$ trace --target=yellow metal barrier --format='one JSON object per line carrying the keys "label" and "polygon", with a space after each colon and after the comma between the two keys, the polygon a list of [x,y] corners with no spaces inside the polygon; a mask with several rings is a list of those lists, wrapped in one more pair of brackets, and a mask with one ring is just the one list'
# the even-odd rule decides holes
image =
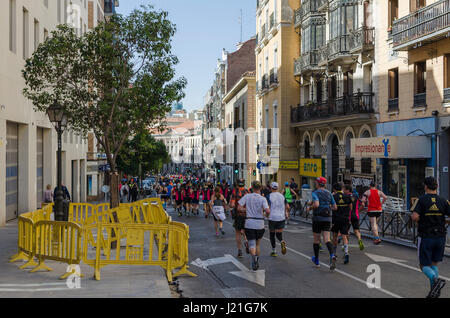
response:
{"label": "yellow metal barrier", "polygon": [[[79,264],[81,260],[95,269],[95,278],[100,280],[100,269],[104,266],[111,264],[130,265],[159,265],[166,269],[167,276],[169,281],[182,274],[197,276],[188,270],[188,251],[189,229],[184,223],[173,222],[162,206],[160,198],[151,198],[127,204],[122,204],[117,208],[111,209],[107,203],[94,206],[90,204],[70,204],[69,217],[69,222],[50,221],[53,210],[53,204],[46,205],[41,209],[20,215],[18,225],[18,253],[12,257],[11,262],[22,260],[28,261],[19,268],[34,267],[31,272],[42,270],[53,270],[45,264],[45,260],[52,260],[74,265]],[[65,278],[76,272],[70,271],[60,278]],[[115,252],[111,247],[113,241],[117,242]],[[172,270],[180,268],[178,272],[173,275]],[[38,265],[34,260],[34,256],[39,260]],[[143,252],[148,250],[148,255]]]}
{"label": "yellow metal barrier", "polygon": [[[35,224],[36,241],[35,248],[35,255],[39,261],[39,265],[30,271],[33,272],[44,269],[44,270],[51,271],[52,269],[45,264],[45,260],[52,260],[62,262],[71,265],[79,264],[82,256],[82,247],[81,243],[82,233],[81,226],[71,222],[49,221],[40,221]],[[72,273],[68,272],[61,277],[61,279],[68,277]]]}
{"label": "yellow metal barrier", "polygon": [[14,262],[20,260],[27,261],[24,265],[20,266],[20,270],[30,266],[34,266],[39,265],[34,261],[35,249],[35,238],[34,223],[32,219],[30,218],[32,213],[31,212],[20,215],[18,219],[18,253],[11,257],[10,262]]}

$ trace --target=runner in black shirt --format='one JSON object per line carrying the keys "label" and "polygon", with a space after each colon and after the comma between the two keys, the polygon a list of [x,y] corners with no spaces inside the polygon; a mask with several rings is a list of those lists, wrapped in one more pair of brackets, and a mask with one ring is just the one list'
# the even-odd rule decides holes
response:
{"label": "runner in black shirt", "polygon": [[349,217],[352,205],[352,200],[351,195],[342,193],[342,184],[338,183],[333,186],[333,190],[335,191],[334,198],[337,206],[337,210],[333,212],[332,221],[333,225],[331,231],[333,234],[333,240],[334,252],[335,256],[338,243],[338,236],[340,232],[343,240],[345,254],[344,259],[344,264],[348,264],[349,260],[348,237],[350,226],[350,222]]}
{"label": "runner in black shirt", "polygon": [[418,247],[420,266],[424,274],[429,278],[431,287],[430,291],[427,298],[438,298],[440,295],[440,291],[445,285],[445,280],[439,278],[438,263],[442,262],[445,249],[446,239],[446,229],[445,224],[450,223],[448,219],[446,222],[445,216],[450,216],[450,202],[437,195],[437,182],[435,178],[431,177],[427,177],[424,181],[426,195],[420,197],[414,204],[412,208],[412,220],[418,223]]}

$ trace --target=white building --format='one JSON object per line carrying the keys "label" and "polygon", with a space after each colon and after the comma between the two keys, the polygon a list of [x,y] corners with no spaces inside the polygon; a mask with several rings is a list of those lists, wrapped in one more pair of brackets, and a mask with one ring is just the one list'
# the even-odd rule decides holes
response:
{"label": "white building", "polygon": [[[26,59],[30,57],[37,46],[44,41],[57,26],[72,17],[72,21],[77,23],[77,33],[81,34],[96,26],[98,22],[104,19],[103,0],[38,0],[1,0],[0,5],[0,38],[4,40],[0,42],[0,200],[0,226],[21,214],[41,206],[45,187],[49,184],[53,190],[56,184],[56,155],[57,143],[56,132],[46,114],[34,112],[32,103],[22,96],[24,81],[21,74]],[[62,173],[63,183],[67,186],[74,202],[86,201],[86,163],[87,139],[68,130],[63,136]],[[78,7],[80,15],[70,15],[67,10],[69,3]]]}

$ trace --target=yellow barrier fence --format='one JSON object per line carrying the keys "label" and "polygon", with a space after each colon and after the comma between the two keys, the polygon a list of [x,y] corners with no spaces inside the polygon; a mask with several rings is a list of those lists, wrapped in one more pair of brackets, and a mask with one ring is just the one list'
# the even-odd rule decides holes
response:
{"label": "yellow barrier fence", "polygon": [[[52,269],[45,264],[45,260],[52,260],[66,263],[69,265],[75,265],[80,263],[82,254],[82,247],[81,243],[82,235],[82,231],[81,226],[72,222],[50,221],[40,221],[35,224],[36,241],[35,254],[39,261],[39,265],[30,271],[35,272],[39,270],[44,270],[51,271]],[[67,273],[60,277],[62,279],[66,278],[73,273],[68,271]]]}
{"label": "yellow barrier fence", "polygon": [[[12,257],[11,262],[24,259],[26,263],[19,268],[35,266],[31,271],[46,270],[53,270],[45,264],[45,260],[52,260],[74,265],[79,264],[82,259],[86,264],[94,267],[95,278],[100,280],[100,269],[104,266],[111,264],[122,265],[155,265],[164,267],[169,281],[182,274],[197,276],[188,270],[188,251],[189,229],[187,225],[173,221],[163,208],[160,198],[153,198],[127,204],[122,204],[117,208],[113,209],[106,203],[97,205],[87,204],[70,204],[69,217],[69,222],[63,222],[51,221],[53,204],[45,205],[42,209],[23,214],[18,219],[18,253]],[[72,271],[65,274],[60,278],[65,278],[76,272]],[[112,242],[118,242],[113,252]],[[172,271],[178,268],[178,272],[174,276]],[[34,257],[38,259],[39,263],[35,262]]]}

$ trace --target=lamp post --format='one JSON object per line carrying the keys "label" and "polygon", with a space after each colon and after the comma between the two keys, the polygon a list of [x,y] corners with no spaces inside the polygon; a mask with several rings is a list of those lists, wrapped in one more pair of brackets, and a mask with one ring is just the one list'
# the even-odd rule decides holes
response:
{"label": "lamp post", "polygon": [[54,198],[55,204],[55,221],[66,221],[63,210],[63,202],[62,179],[62,174],[61,170],[62,160],[61,158],[62,154],[62,147],[61,136],[67,125],[67,116],[66,116],[63,108],[55,101],[47,110],[47,114],[50,120],[54,125],[58,135],[57,165],[57,186],[56,197]]}

